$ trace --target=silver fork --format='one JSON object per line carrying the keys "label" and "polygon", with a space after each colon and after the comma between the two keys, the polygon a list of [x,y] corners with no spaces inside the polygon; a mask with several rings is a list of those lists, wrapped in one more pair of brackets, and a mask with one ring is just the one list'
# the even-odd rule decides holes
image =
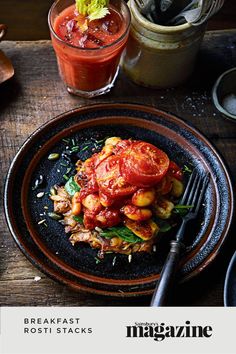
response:
{"label": "silver fork", "polygon": [[203,198],[205,191],[209,181],[209,174],[203,177],[194,170],[189,180],[184,193],[179,204],[189,206],[189,210],[187,214],[181,217],[182,221],[176,235],[176,239],[170,242],[171,248],[161,273],[160,278],[156,286],[151,302],[150,306],[154,307],[158,306],[162,306],[166,304],[167,297],[168,295],[168,291],[173,284],[178,268],[180,258],[185,248],[184,244],[182,243],[185,229],[187,222],[196,218],[198,214]]}

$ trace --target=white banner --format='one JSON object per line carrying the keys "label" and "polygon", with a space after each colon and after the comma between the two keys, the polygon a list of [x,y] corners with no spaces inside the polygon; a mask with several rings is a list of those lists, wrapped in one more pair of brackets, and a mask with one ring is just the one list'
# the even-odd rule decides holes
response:
{"label": "white banner", "polygon": [[52,354],[56,353],[75,354],[154,354],[179,354],[201,353],[205,354],[218,353],[227,354],[236,352],[236,308],[191,308],[183,307],[179,308],[169,307],[156,308],[134,307],[8,307],[1,307],[1,354]]}

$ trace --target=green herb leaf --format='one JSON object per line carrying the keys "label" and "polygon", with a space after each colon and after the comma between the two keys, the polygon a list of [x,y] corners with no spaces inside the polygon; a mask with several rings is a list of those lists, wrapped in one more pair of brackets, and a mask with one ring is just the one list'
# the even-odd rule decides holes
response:
{"label": "green herb leaf", "polygon": [[90,22],[91,21],[105,17],[109,12],[108,8],[109,2],[109,0],[76,0],[76,9],[78,13],[89,18]]}
{"label": "green herb leaf", "polygon": [[102,146],[109,137],[108,135],[107,137],[103,138],[104,139],[98,140],[97,139],[96,144],[102,144]]}
{"label": "green herb leaf", "polygon": [[70,196],[73,196],[76,192],[80,191],[80,187],[74,180],[74,176],[71,176],[68,180],[66,184],[65,185],[65,189]]}
{"label": "green herb leaf", "polygon": [[173,210],[174,213],[178,214],[183,217],[184,216],[188,213],[189,209],[190,209],[194,206],[192,205],[175,205],[174,209]]}
{"label": "green herb leaf", "polygon": [[170,222],[166,221],[163,219],[157,217],[153,217],[153,221],[157,224],[159,228],[159,232],[165,233],[171,230],[175,225],[171,223],[171,219]]}
{"label": "green herb leaf", "polygon": [[178,210],[181,209],[190,209],[195,205],[184,205],[179,204],[175,205],[174,209]]}
{"label": "green herb leaf", "polygon": [[70,142],[69,139],[64,139],[66,138],[62,139],[62,141],[68,144]]}
{"label": "green herb leaf", "polygon": [[192,173],[192,169],[190,168],[186,165],[184,165],[184,167],[182,169],[183,173],[190,173],[191,174]]}
{"label": "green herb leaf", "polygon": [[133,243],[142,242],[142,239],[141,239],[137,236],[130,230],[127,227],[123,226],[116,226],[118,227],[113,227],[105,229],[100,233],[100,236],[107,238],[118,237],[127,242]]}
{"label": "green herb leaf", "polygon": [[172,225],[166,222],[163,222],[161,226],[160,227],[159,232],[165,233],[171,230],[172,229]]}
{"label": "green herb leaf", "polygon": [[101,261],[102,260],[96,257],[94,257],[96,264],[99,264]]}
{"label": "green herb leaf", "polygon": [[81,215],[77,215],[79,216],[73,216],[73,219],[81,224],[83,224],[83,216]]}
{"label": "green herb leaf", "polygon": [[81,149],[81,153],[82,152],[88,149],[89,147],[89,145],[87,145]]}
{"label": "green herb leaf", "polygon": [[67,176],[68,172],[69,174],[72,169],[71,167],[70,167],[68,169],[67,167],[66,174]]}

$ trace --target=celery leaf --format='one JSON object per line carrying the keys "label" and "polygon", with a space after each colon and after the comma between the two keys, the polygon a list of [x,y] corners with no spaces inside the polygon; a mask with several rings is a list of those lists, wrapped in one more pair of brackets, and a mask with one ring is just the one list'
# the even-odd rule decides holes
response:
{"label": "celery leaf", "polygon": [[100,19],[104,17],[108,14],[109,14],[108,6],[109,4],[109,0],[76,0],[76,9],[80,15],[86,16],[91,21],[95,20],[96,19]]}
{"label": "celery leaf", "polygon": [[108,8],[100,8],[102,9],[97,9],[97,10],[90,13],[89,16],[89,20],[92,21],[98,19],[100,19],[104,17],[108,14],[109,14],[109,12]]}

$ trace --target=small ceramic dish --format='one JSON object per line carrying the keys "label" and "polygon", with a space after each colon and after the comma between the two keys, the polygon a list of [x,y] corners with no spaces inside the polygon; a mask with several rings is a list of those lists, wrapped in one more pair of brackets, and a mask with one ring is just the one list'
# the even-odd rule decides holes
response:
{"label": "small ceramic dish", "polygon": [[224,72],[217,80],[213,88],[212,95],[213,102],[217,110],[227,118],[232,119],[236,122],[236,67],[231,69]]}
{"label": "small ceramic dish", "polygon": [[236,250],[232,257],[230,262],[228,268],[226,275],[224,287],[224,306],[228,307],[235,306],[236,306]]}

